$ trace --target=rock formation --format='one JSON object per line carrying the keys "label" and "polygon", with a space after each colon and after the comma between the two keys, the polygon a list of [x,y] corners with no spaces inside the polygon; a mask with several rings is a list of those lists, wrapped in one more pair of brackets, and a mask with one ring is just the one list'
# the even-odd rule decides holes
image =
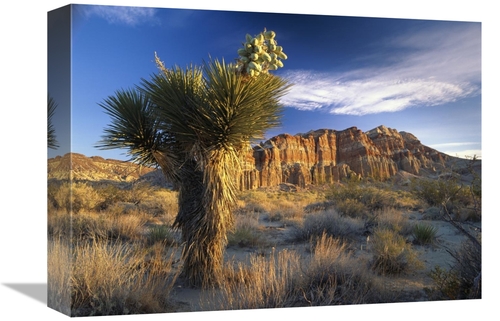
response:
{"label": "rock formation", "polygon": [[303,187],[309,184],[316,184],[333,183],[352,176],[385,179],[395,175],[401,170],[418,176],[422,170],[433,171],[442,168],[451,157],[421,144],[413,134],[397,131],[384,126],[380,126],[365,133],[355,127],[340,131],[323,129],[295,135],[283,134],[274,137],[262,144],[253,148],[252,154],[246,157],[245,170],[240,180],[241,189],[251,189],[272,186],[285,183],[297,185]]}

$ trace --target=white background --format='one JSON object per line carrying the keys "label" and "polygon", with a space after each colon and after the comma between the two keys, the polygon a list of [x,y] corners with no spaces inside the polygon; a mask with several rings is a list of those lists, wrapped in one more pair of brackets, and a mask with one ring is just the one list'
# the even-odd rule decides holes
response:
{"label": "white background", "polygon": [[[1,223],[0,295],[1,319],[6,320],[31,320],[40,319],[61,320],[67,317],[46,307],[46,193],[46,68],[47,12],[70,3],[61,1],[10,1],[0,9],[1,36],[0,40],[1,110],[0,114],[1,178],[0,207]],[[482,50],[483,100],[483,142],[482,146],[483,172],[483,300],[329,307],[215,312],[208,312],[108,317],[123,320],[190,320],[215,317],[221,320],[266,320],[270,319],[307,320],[315,318],[384,320],[491,320],[498,317],[498,311],[491,310],[498,302],[498,268],[496,255],[499,251],[499,243],[496,239],[499,213],[495,209],[496,188],[494,184],[497,178],[495,138],[497,128],[495,110],[498,106],[499,69],[495,60],[500,58],[498,42],[500,33],[498,11],[492,0],[460,1],[429,0],[413,1],[358,0],[336,1],[310,0],[295,2],[252,0],[247,4],[241,1],[115,1],[78,2],[82,4],[123,5],[182,8],[319,14],[376,17],[471,21],[482,22],[483,46]],[[17,291],[26,285],[31,291]]]}

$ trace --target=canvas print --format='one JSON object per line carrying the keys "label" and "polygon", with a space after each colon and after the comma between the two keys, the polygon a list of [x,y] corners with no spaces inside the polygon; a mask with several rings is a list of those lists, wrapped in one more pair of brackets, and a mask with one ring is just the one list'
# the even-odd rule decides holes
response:
{"label": "canvas print", "polygon": [[481,22],[408,19],[93,5],[69,5],[48,12],[47,174],[48,238],[48,307],[73,317],[232,310],[481,299]]}

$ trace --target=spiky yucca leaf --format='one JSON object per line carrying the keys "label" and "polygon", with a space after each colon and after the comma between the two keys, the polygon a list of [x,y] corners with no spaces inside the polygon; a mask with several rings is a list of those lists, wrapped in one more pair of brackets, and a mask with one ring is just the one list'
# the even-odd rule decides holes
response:
{"label": "spiky yucca leaf", "polygon": [[160,129],[160,122],[154,113],[154,107],[148,96],[139,91],[134,89],[128,90],[120,90],[115,92],[114,96],[109,96],[103,103],[99,104],[111,118],[111,123],[108,127],[104,129],[104,134],[101,141],[95,146],[102,149],[108,149],[125,148],[132,159],[138,163],[146,165],[157,165],[157,161],[155,155],[167,147],[172,139],[168,132]]}
{"label": "spiky yucca leaf", "polygon": [[53,116],[54,116],[57,105],[54,99],[49,95],[48,97],[48,101],[47,122],[48,120],[47,127],[47,142],[48,148],[55,149],[59,147],[56,137],[55,133],[55,129],[52,120]]}
{"label": "spiky yucca leaf", "polygon": [[246,143],[253,139],[261,139],[264,135],[265,131],[278,125],[282,110],[282,106],[279,102],[279,98],[284,95],[289,87],[285,80],[270,74],[263,74],[258,77],[249,77],[238,73],[235,65],[225,63],[224,61],[212,60],[203,64],[205,82],[202,100],[204,104],[196,110],[200,115],[195,120],[195,127],[198,133],[201,133],[203,147],[208,148],[212,147],[228,149],[232,148],[239,149]]}
{"label": "spiky yucca leaf", "polygon": [[200,104],[201,91],[203,79],[201,68],[192,65],[183,69],[179,66],[175,66],[170,69],[165,68],[162,62],[156,56],[156,62],[161,72],[151,76],[151,80],[142,79],[142,85],[139,89],[149,96],[156,105],[156,113],[159,119],[163,120],[161,129],[166,130],[174,134],[177,142],[184,145],[185,150],[190,148],[193,142],[200,138],[198,134],[191,125],[192,119],[197,116],[197,110]]}

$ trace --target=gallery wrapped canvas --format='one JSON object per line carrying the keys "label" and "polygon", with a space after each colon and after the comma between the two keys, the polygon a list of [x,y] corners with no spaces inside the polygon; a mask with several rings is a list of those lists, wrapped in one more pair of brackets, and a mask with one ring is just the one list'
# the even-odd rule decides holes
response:
{"label": "gallery wrapped canvas", "polygon": [[71,4],[48,12],[47,174],[48,238],[48,306],[70,317],[260,309],[452,300],[481,299],[481,22],[423,20],[274,13]]}

